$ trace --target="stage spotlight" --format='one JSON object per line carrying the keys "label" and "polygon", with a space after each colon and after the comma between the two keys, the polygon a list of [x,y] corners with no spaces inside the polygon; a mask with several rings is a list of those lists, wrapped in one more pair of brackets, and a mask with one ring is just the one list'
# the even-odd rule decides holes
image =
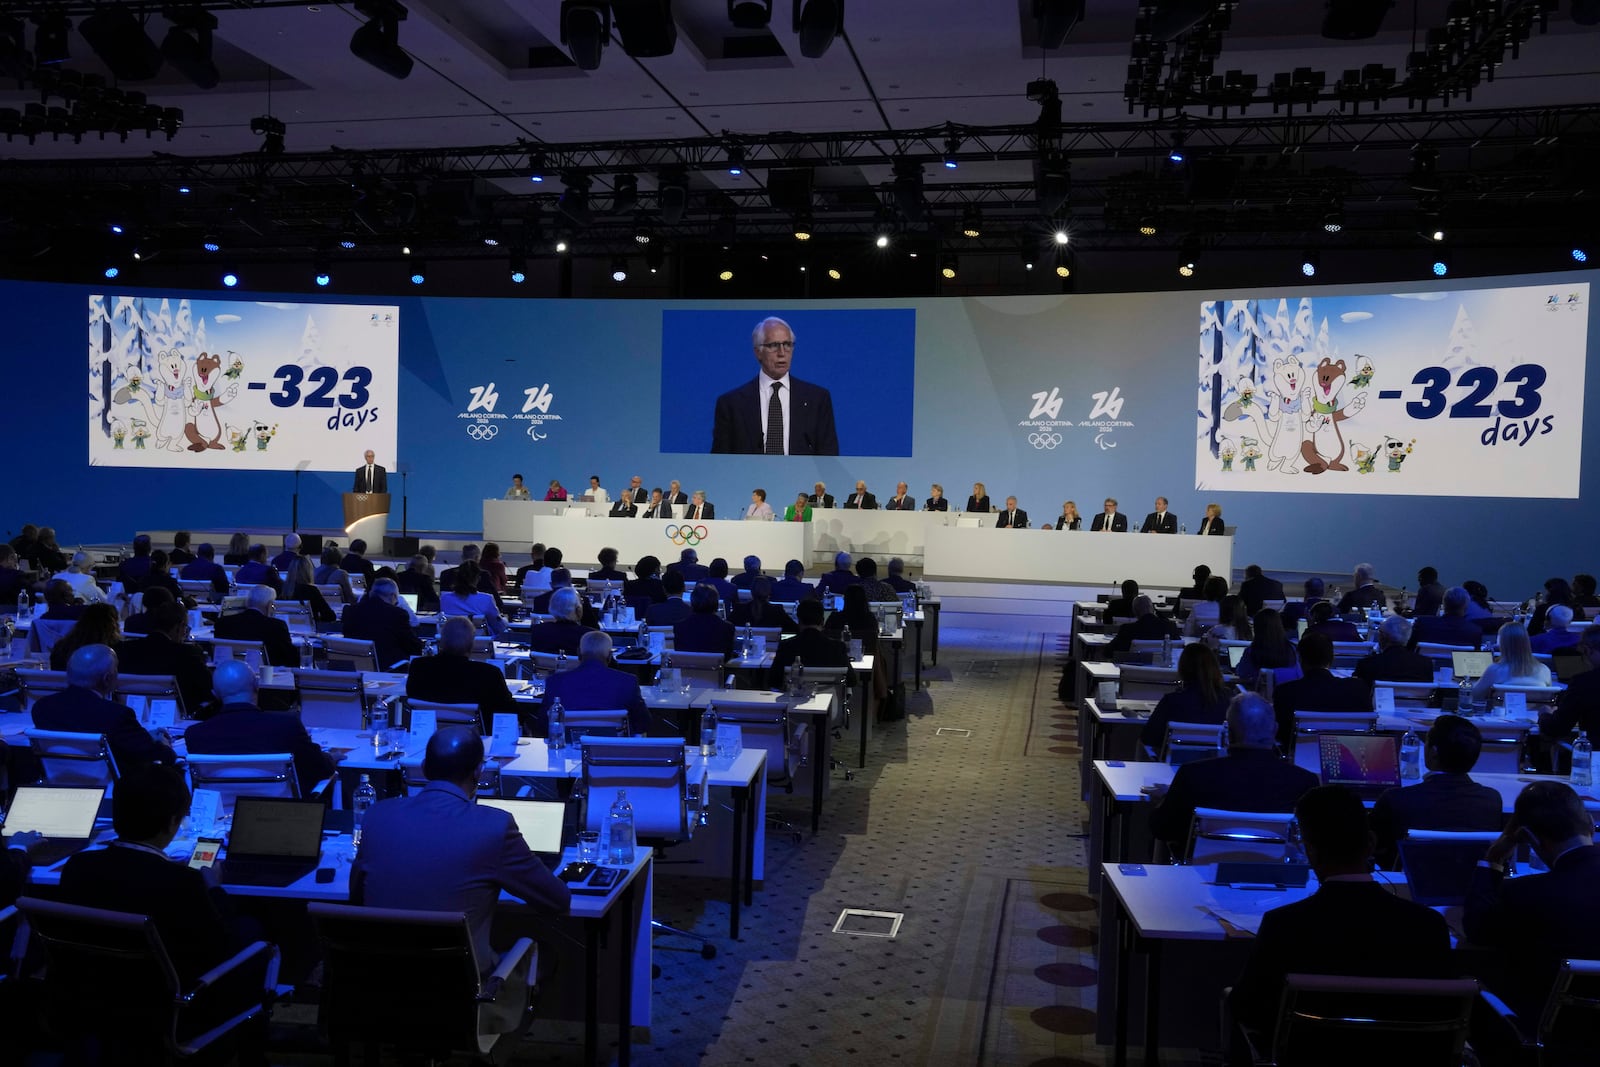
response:
{"label": "stage spotlight", "polygon": [[893,187],[896,206],[903,217],[914,224],[923,222],[925,207],[924,201],[922,165],[915,161],[897,157],[893,164],[894,178]]}
{"label": "stage spotlight", "polygon": [[610,42],[610,10],[607,4],[578,0],[563,0],[560,13],[560,42],[567,47],[574,63],[580,70],[595,71],[600,64],[604,46]]}
{"label": "stage spotlight", "polygon": [[874,243],[877,249],[887,249],[891,243],[891,234],[885,230],[881,230],[875,234]]}
{"label": "stage spotlight", "polygon": [[238,285],[240,280],[238,274],[232,271],[227,271],[222,274],[220,279],[223,286],[230,288],[234,288]]}
{"label": "stage spotlight", "polygon": [[1070,236],[1065,222],[1059,222],[1054,225],[1052,236],[1053,243],[1059,246],[1064,246],[1068,244],[1070,240]]}
{"label": "stage spotlight", "polygon": [[354,7],[358,13],[368,17],[369,21],[355,31],[349,43],[349,49],[352,54],[375,68],[397,79],[404,79],[412,72],[413,60],[398,44],[398,24],[407,17],[407,8],[394,0],[356,0]]}
{"label": "stage spotlight", "polygon": [[415,286],[421,286],[426,282],[427,274],[425,261],[419,257],[413,257],[409,265],[409,282]]}
{"label": "stage spotlight", "polygon": [[220,239],[216,234],[207,234],[202,239],[201,246],[204,251],[210,253],[217,253],[222,247]]}
{"label": "stage spotlight", "polygon": [[1586,249],[1579,247],[1575,247],[1571,249],[1571,258],[1576,262],[1581,264],[1586,263],[1588,258]]}
{"label": "stage spotlight", "polygon": [[647,216],[641,212],[636,217],[633,229],[633,236],[636,244],[647,246],[652,243],[654,236],[653,232],[649,225]]}
{"label": "stage spotlight", "polygon": [[947,256],[941,261],[940,272],[941,277],[948,280],[952,280],[957,277],[958,269],[958,259],[954,256]]}
{"label": "stage spotlight", "polygon": [[1055,274],[1058,278],[1065,279],[1071,277],[1075,256],[1070,248],[1058,248],[1054,258],[1053,269]]}
{"label": "stage spotlight", "polygon": [[687,208],[689,195],[687,172],[682,167],[672,167],[663,170],[658,176],[658,199],[660,216],[664,225],[675,226],[680,223]]}
{"label": "stage spotlight", "polygon": [[70,22],[65,14],[59,11],[50,11],[37,17],[34,52],[36,64],[40,66],[56,65],[71,59],[69,48]]}
{"label": "stage spotlight", "polygon": [[199,7],[170,10],[168,17],[172,24],[161,45],[161,53],[172,66],[199,88],[212,89],[218,85],[221,77],[212,57],[213,33],[218,23],[215,15]]}
{"label": "stage spotlight", "polygon": [[1035,251],[1032,242],[1025,239],[1019,251],[1019,257],[1024,267],[1024,271],[1032,271],[1034,267]]}
{"label": "stage spotlight", "polygon": [[727,7],[729,21],[736,29],[761,30],[767,28],[770,21],[772,10],[772,0],[728,0]]}
{"label": "stage spotlight", "polygon": [[263,138],[262,144],[259,150],[262,155],[281,155],[285,149],[286,125],[279,119],[269,114],[252,118],[250,125],[251,132]]}
{"label": "stage spotlight", "polygon": [[1199,249],[1198,242],[1192,238],[1184,241],[1181,248],[1177,266],[1177,270],[1180,276],[1186,278],[1192,277],[1196,274],[1199,257]]}
{"label": "stage spotlight", "polygon": [[554,245],[554,251],[559,254],[564,254],[568,252],[570,247],[569,242],[563,238],[558,238]]}
{"label": "stage spotlight", "polygon": [[611,276],[613,281],[619,283],[624,282],[628,276],[627,263],[625,257],[615,257],[612,262]]}
{"label": "stage spotlight", "polygon": [[793,32],[798,36],[801,54],[807,58],[818,59],[825,54],[835,38],[843,34],[843,0],[793,0]]}
{"label": "stage spotlight", "polygon": [[799,241],[809,241],[813,235],[814,225],[812,216],[809,211],[800,211],[794,217],[792,233],[795,239]]}
{"label": "stage spotlight", "polygon": [[1186,159],[1186,135],[1181,131],[1176,131],[1172,136],[1168,155],[1169,161],[1175,164],[1183,164]]}
{"label": "stage spotlight", "polygon": [[959,137],[952,135],[945,138],[945,153],[941,160],[945,169],[954,170],[958,168],[958,161],[956,157],[962,143]]}
{"label": "stage spotlight", "polygon": [[115,279],[119,276],[121,272],[119,267],[115,265],[111,265],[104,269],[103,274],[106,279]]}
{"label": "stage spotlight", "polygon": [[733,144],[728,149],[728,172],[731,176],[738,177],[744,173],[745,151],[743,145]]}
{"label": "stage spotlight", "polygon": [[1320,265],[1320,254],[1314,250],[1309,250],[1303,255],[1300,267],[1303,276],[1309,278],[1317,275]]}
{"label": "stage spotlight", "polygon": [[117,81],[145,81],[155,77],[164,63],[161,51],[145,31],[142,22],[132,11],[120,6],[99,9],[79,22],[78,31]]}
{"label": "stage spotlight", "polygon": [[652,274],[657,274],[664,267],[666,251],[663,243],[659,241],[645,246],[645,260],[648,271]]}
{"label": "stage spotlight", "polygon": [[633,211],[638,206],[638,184],[636,175],[623,173],[615,175],[613,182],[612,213],[618,215],[625,215]]}
{"label": "stage spotlight", "polygon": [[182,195],[187,195],[191,193],[191,188],[187,185],[181,185],[177,187],[177,192]]}
{"label": "stage spotlight", "polygon": [[719,272],[718,277],[720,281],[727,282],[732,280],[734,276],[734,272],[730,269],[724,268]]}
{"label": "stage spotlight", "polygon": [[827,269],[826,273],[830,280],[837,281],[842,280],[842,272],[837,268],[831,267]]}
{"label": "stage spotlight", "polygon": [[160,252],[160,245],[159,238],[153,235],[147,235],[142,237],[132,251],[133,260],[144,262],[154,259]]}
{"label": "stage spotlight", "polygon": [[483,244],[487,247],[498,247],[501,243],[500,237],[495,233],[488,233],[481,238]]}
{"label": "stage spotlight", "polygon": [[590,201],[590,178],[582,173],[572,173],[563,177],[563,191],[557,203],[557,211],[580,229],[589,227],[593,221],[593,213]]}
{"label": "stage spotlight", "polygon": [[1444,277],[1448,275],[1450,270],[1449,258],[1441,254],[1435,257],[1431,265],[1431,273],[1436,277]]}
{"label": "stage spotlight", "polygon": [[521,285],[526,279],[526,258],[519,253],[511,256],[509,262],[509,276],[512,283]]}
{"label": "stage spotlight", "polygon": [[315,275],[314,280],[316,285],[320,287],[328,287],[331,283],[331,277],[327,272],[322,272]]}
{"label": "stage spotlight", "polygon": [[1138,231],[1143,237],[1155,236],[1159,231],[1158,221],[1156,215],[1150,214],[1142,217],[1139,222],[1138,227]]}
{"label": "stage spotlight", "polygon": [[357,239],[355,233],[351,231],[343,231],[340,236],[338,242],[339,247],[344,250],[354,250],[357,246]]}
{"label": "stage spotlight", "polygon": [[543,152],[534,152],[529,154],[529,181],[536,183],[543,183],[545,179],[545,173],[547,165],[545,156]]}
{"label": "stage spotlight", "polygon": [[963,235],[968,238],[977,238],[981,236],[982,230],[982,218],[980,209],[975,205],[970,205],[964,210],[962,229]]}
{"label": "stage spotlight", "polygon": [[1325,232],[1332,233],[1340,233],[1344,227],[1344,217],[1342,209],[1338,207],[1333,207],[1323,214],[1322,227]]}
{"label": "stage spotlight", "polygon": [[113,223],[109,225],[110,231],[114,234],[120,235],[124,233],[124,228],[121,224]]}

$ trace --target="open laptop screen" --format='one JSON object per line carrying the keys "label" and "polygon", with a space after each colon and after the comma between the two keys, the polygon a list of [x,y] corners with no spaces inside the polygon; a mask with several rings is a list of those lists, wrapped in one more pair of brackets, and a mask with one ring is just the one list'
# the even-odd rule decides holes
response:
{"label": "open laptop screen", "polygon": [[1488,652],[1468,651],[1456,651],[1452,653],[1453,673],[1456,678],[1482,678],[1493,661],[1493,654]]}
{"label": "open laptop screen", "polygon": [[1349,734],[1325,733],[1320,736],[1320,776],[1323,785],[1341,784],[1364,790],[1400,785],[1399,738],[1384,734]]}
{"label": "open laptop screen", "polygon": [[241,796],[236,799],[229,844],[229,855],[283,858],[314,859],[320,855],[324,808],[323,801]]}
{"label": "open laptop screen", "polygon": [[479,806],[494,807],[511,814],[530,849],[535,852],[551,854],[561,852],[565,809],[565,804],[545,801],[511,800],[479,797],[477,801]]}
{"label": "open laptop screen", "polygon": [[1228,656],[1230,664],[1233,668],[1237,668],[1244,654],[1249,645],[1234,645],[1228,647]]}
{"label": "open laptop screen", "polygon": [[96,815],[104,797],[104,788],[57,788],[37,786],[22,786],[17,789],[12,805],[5,818],[4,833],[5,837],[24,832],[37,832],[49,839],[86,839],[92,836]]}
{"label": "open laptop screen", "polygon": [[413,615],[417,612],[419,598],[418,594],[403,593],[399,594],[400,598],[408,607]]}

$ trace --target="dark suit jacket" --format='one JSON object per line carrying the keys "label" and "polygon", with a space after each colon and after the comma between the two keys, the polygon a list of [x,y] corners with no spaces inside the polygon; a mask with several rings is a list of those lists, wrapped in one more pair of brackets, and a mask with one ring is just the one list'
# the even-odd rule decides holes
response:
{"label": "dark suit jacket", "polygon": [[252,609],[218,618],[214,626],[214,636],[225,640],[258,641],[264,644],[268,661],[272,666],[295,667],[300,666],[300,658],[284,621],[266,616]]}
{"label": "dark suit jacket", "polygon": [[713,613],[695,612],[674,624],[674,650],[689,652],[716,652],[727,658],[732,656],[735,638],[735,627]]}
{"label": "dark suit jacket", "polygon": [[576,657],[582,636],[594,629],[568,619],[554,619],[548,622],[540,623],[530,628],[528,644],[531,651],[550,653],[564,652]]}
{"label": "dark suit jacket", "polygon": [[1262,609],[1264,601],[1285,599],[1281,581],[1264,576],[1253,578],[1247,578],[1241,583],[1238,594],[1245,604],[1248,611],[1252,617]]}
{"label": "dark suit jacket", "polygon": [[89,689],[72,686],[63,691],[40,699],[32,710],[33,723],[38,729],[51,731],[104,734],[121,773],[155,762],[172,762],[175,756],[170,748],[154,740],[140,724],[130,707],[106,699]]}
{"label": "dark suit jacket", "polygon": [[198,977],[230,956],[238,948],[224,921],[219,904],[227,900],[220,889],[210,889],[199,871],[136,847],[113,846],[76,853],[62,866],[59,899],[74,905],[150,916],[185,988],[189,988]]}
{"label": "dark suit jacket", "polygon": [[1160,640],[1165,637],[1178,642],[1181,636],[1176,623],[1152,614],[1135,618],[1134,622],[1122,624],[1110,643],[1109,650],[1113,653],[1128,652],[1134,640]]}
{"label": "dark suit jacket", "polygon": [[816,588],[811,584],[795,579],[784,578],[773,583],[771,599],[775,602],[791,603],[816,596]]}
{"label": "dark suit jacket", "polygon": [[986,495],[978,497],[969,494],[964,510],[968,512],[989,513],[991,509],[991,505],[990,498]]}
{"label": "dark suit jacket", "polygon": [[1435,582],[1419,586],[1413,604],[1413,615],[1417,617],[1424,617],[1433,616],[1440,609],[1445,591],[1444,587],[1438,582]]}
{"label": "dark suit jacket", "polygon": [[687,582],[700,582],[709,578],[710,572],[708,566],[698,563],[687,563],[680,561],[676,561],[666,566],[666,571],[675,571],[681,574]]}
{"label": "dark suit jacket", "polygon": [[397,574],[395,579],[399,593],[414,595],[418,597],[417,606],[420,612],[438,611],[440,603],[439,593],[431,576],[406,569]]}
{"label": "dark suit jacket", "polygon": [[[1125,514],[1118,512],[1111,516],[1111,527],[1113,532],[1126,532],[1128,528],[1128,520]],[[1103,511],[1094,516],[1091,526],[1091,532],[1102,532],[1105,527],[1107,517]]]}
{"label": "dark suit jacket", "polygon": [[355,470],[354,475],[352,492],[359,493],[387,493],[386,469],[381,465],[374,465],[373,477],[371,484],[367,484],[367,466],[363,464]]}
{"label": "dark suit jacket", "polygon": [[1225,523],[1221,517],[1213,517],[1211,518],[1203,518],[1196,534],[1211,535],[1225,535]]}
{"label": "dark suit jacket", "polygon": [[1401,899],[1377,882],[1327,882],[1308,898],[1266,912],[1244,971],[1233,987],[1229,1001],[1236,1022],[1270,1032],[1277,1017],[1285,976],[1290,973],[1374,977],[1450,978],[1460,973],[1451,950],[1449,930],[1441,915],[1417,903]]}
{"label": "dark suit jacket", "polygon": [[179,578],[185,581],[193,581],[208,580],[214,593],[225,595],[230,587],[229,577],[225,569],[213,560],[200,558],[193,561],[183,567],[179,573]]}
{"label": "dark suit jacket", "polygon": [[784,610],[769,602],[763,604],[753,599],[750,603],[736,605],[731,619],[735,626],[765,628],[778,627],[783,633],[788,634],[796,632],[798,628],[796,621]]}
{"label": "dark suit jacket", "polygon": [[700,514],[696,515],[696,507],[691,503],[685,512],[685,521],[711,520],[715,518],[715,505],[709,501],[700,507]]}
{"label": "dark suit jacket", "polygon": [[642,579],[634,579],[626,581],[624,587],[624,596],[629,599],[638,598],[647,598],[653,603],[660,603],[666,600],[666,593],[662,581],[656,577]]}
{"label": "dark suit jacket", "polygon": [[1027,529],[1029,525],[1027,512],[1019,508],[1014,512],[1004,510],[998,513],[996,524],[996,529],[1015,528]]}
{"label": "dark suit jacket", "polygon": [[1316,632],[1325,635],[1330,641],[1350,643],[1360,642],[1362,638],[1356,625],[1341,619],[1333,618],[1320,623],[1309,626],[1307,632]]}
{"label": "dark suit jacket", "polygon": [[1295,680],[1281,683],[1275,687],[1273,704],[1278,725],[1278,738],[1285,751],[1290,751],[1294,742],[1294,716],[1297,711],[1368,712],[1373,709],[1373,686],[1368,679],[1335,677],[1327,669],[1316,669]]}
{"label": "dark suit jacket", "polygon": [[1383,868],[1394,869],[1398,856],[1398,841],[1413,829],[1455,831],[1501,831],[1505,822],[1502,797],[1497,790],[1475,782],[1466,774],[1431,772],[1415,785],[1389,789],[1378,797],[1370,813],[1370,825],[1376,837],[1375,857]]}
{"label": "dark suit jacket", "polygon": [[570,670],[551,674],[546,681],[546,688],[539,710],[539,725],[547,731],[547,713],[555,699],[560,698],[564,709],[585,711],[623,709],[627,710],[630,732],[635,735],[649,734],[652,724],[652,717],[643,699],[637,677],[631,673],[594,662],[585,662]]}
{"label": "dark suit jacket", "polygon": [[374,578],[375,568],[374,564],[364,556],[349,551],[344,557],[340,564],[340,568],[351,574],[360,574],[365,578],[369,589]]}
{"label": "dark suit jacket", "polygon": [[949,502],[948,498],[942,497],[935,499],[931,497],[926,499],[923,510],[932,511],[949,511]]}
{"label": "dark suit jacket", "polygon": [[1483,629],[1474,621],[1461,616],[1425,616],[1414,619],[1412,635],[1409,647],[1414,648],[1421,642],[1457,645],[1477,649],[1483,637]]}
{"label": "dark suit jacket", "polygon": [[1559,695],[1552,711],[1540,716],[1539,728],[1541,736],[1553,741],[1564,740],[1576,726],[1581,726],[1592,740],[1600,737],[1600,669],[1592,669],[1572,678],[1567,684],[1567,689]]}
{"label": "dark suit jacket", "polygon": [[491,663],[475,661],[464,655],[443,653],[416,659],[410,665],[406,686],[407,695],[415,699],[439,703],[476,704],[485,726],[492,723],[492,715],[497,712],[515,712],[519,709],[506,684],[504,674]]}
{"label": "dark suit jacket", "polygon": [[193,645],[174,641],[164,633],[152,633],[145,637],[122,641],[116,647],[119,675],[151,675],[175,677],[187,712],[192,717],[199,717],[203,706],[211,701],[211,672],[201,651]]}
{"label": "dark suit jacket", "polygon": [[639,518],[666,518],[671,516],[670,504],[664,499],[652,505],[647,501],[642,504],[638,511]]}
{"label": "dark suit jacket", "polygon": [[1376,584],[1368,584],[1345,593],[1337,606],[1337,613],[1342,616],[1352,611],[1364,611],[1375,604],[1381,608],[1386,604],[1386,596]]}
{"label": "dark suit jacket", "polygon": [[819,578],[816,589],[821,593],[833,593],[842,595],[845,589],[852,585],[859,584],[861,580],[858,574],[837,568],[823,573]]}
{"label": "dark suit jacket", "polygon": [[757,578],[762,576],[759,570],[755,572],[743,571],[732,576],[729,580],[730,584],[736,589],[750,589]]}
{"label": "dark suit jacket", "polygon": [[1165,739],[1167,726],[1170,722],[1191,723],[1214,723],[1220,726],[1225,722],[1226,709],[1233,693],[1225,689],[1220,699],[1209,705],[1205,703],[1198,690],[1188,690],[1180,688],[1162,697],[1141,732],[1141,743],[1157,753]]}
{"label": "dark suit jacket", "polygon": [[511,815],[501,809],[476,805],[456,785],[432,780],[417,795],[386,800],[372,807],[365,816],[362,844],[350,874],[350,902],[370,907],[464,912],[471,929],[480,968],[487,973],[499,961],[490,941],[491,922],[502,890],[528,903],[536,913],[562,915],[570,908],[570,891],[529,848]]}
{"label": "dark suit jacket", "polygon": [[282,579],[280,574],[268,564],[251,561],[241,565],[234,574],[234,583],[243,585],[264,584],[272,588],[281,595],[282,591]]}
{"label": "dark suit jacket", "polygon": [[1267,749],[1232,747],[1226,757],[1193,761],[1179,767],[1164,799],[1150,813],[1150,829],[1157,838],[1173,842],[1180,855],[1187,844],[1195,807],[1208,807],[1236,811],[1289,813],[1302,794],[1319,784],[1318,776]]}
{"label": "dark suit jacket", "polygon": [[1108,602],[1103,612],[1103,622],[1109,626],[1115,618],[1134,618],[1132,600],[1121,597],[1117,597]]}
{"label": "dark suit jacket", "polygon": [[620,517],[629,518],[636,517],[639,513],[640,509],[637,503],[625,503],[619,499],[612,506],[609,513],[610,517]]}
{"label": "dark suit jacket", "polygon": [[1286,601],[1281,617],[1286,631],[1292,633],[1297,629],[1299,618],[1308,617],[1310,608],[1325,598],[1311,598],[1298,601]]}
{"label": "dark suit jacket", "polygon": [[1354,676],[1368,682],[1383,681],[1407,681],[1428,682],[1434,678],[1433,662],[1427,657],[1397,646],[1391,646],[1379,652],[1365,657],[1357,663],[1354,669]]}
{"label": "dark suit jacket", "polygon": [[806,667],[849,667],[848,649],[844,643],[815,628],[803,628],[791,637],[780,642],[774,656],[774,662],[769,672],[769,684],[772,689],[783,689],[786,683],[786,673],[797,659]]}
{"label": "dark suit jacket", "polygon": [[658,626],[675,625],[693,613],[690,605],[685,601],[677,597],[669,597],[662,602],[653,604],[646,610],[644,618],[647,625]]}
{"label": "dark suit jacket", "polygon": [[191,726],[185,733],[186,748],[190,753],[224,755],[289,752],[293,757],[301,794],[308,797],[315,785],[333,773],[334,763],[311,738],[297,714],[262,711],[251,703],[224,704],[220,711],[210,719]]}
{"label": "dark suit jacket", "polygon": [[832,508],[836,505],[834,495],[825,493],[819,497],[816,493],[808,494],[808,502],[815,508]]}
{"label": "dark suit jacket", "polygon": [[1169,511],[1164,514],[1159,515],[1155,512],[1148,513],[1141,526],[1141,532],[1153,532],[1167,534],[1176,534],[1178,527],[1177,517]]}
{"label": "dark suit jacket", "polygon": [[1561,959],[1600,959],[1600,925],[1592,920],[1596,886],[1600,884],[1600,845],[1593,845],[1564,853],[1548,872],[1509,879],[1486,867],[1478,867],[1470,884],[1463,925],[1469,941],[1496,952],[1494,972],[1482,976],[1491,989],[1502,995],[1512,1009],[1525,1019],[1537,1019]]}
{"label": "dark suit jacket", "polygon": [[353,639],[373,641],[379,666],[383,670],[423,650],[423,644],[412,629],[410,615],[402,606],[389,604],[371,594],[343,609],[341,623],[343,636]]}
{"label": "dark suit jacket", "polygon": [[1081,516],[1068,523],[1064,516],[1058,516],[1054,524],[1054,528],[1058,530],[1069,529],[1076,531],[1081,530]]}
{"label": "dark suit jacket", "polygon": [[917,506],[915,498],[908,494],[899,498],[898,503],[894,497],[890,497],[883,506],[887,510],[896,510],[909,511],[916,510]]}
{"label": "dark suit jacket", "polygon": [[867,510],[878,510],[878,503],[874,494],[870,492],[859,494],[852,492],[845,500],[842,506],[844,509]]}
{"label": "dark suit jacket", "polygon": [[[827,389],[791,376],[787,431],[789,455],[840,455],[831,396]],[[762,415],[761,379],[754,379],[721,395],[715,403],[711,453],[760,454],[764,451],[765,424]]]}
{"label": "dark suit jacket", "polygon": [[133,556],[123,560],[118,566],[118,579],[123,582],[125,586],[139,583],[149,572],[151,565],[151,557],[147,554]]}

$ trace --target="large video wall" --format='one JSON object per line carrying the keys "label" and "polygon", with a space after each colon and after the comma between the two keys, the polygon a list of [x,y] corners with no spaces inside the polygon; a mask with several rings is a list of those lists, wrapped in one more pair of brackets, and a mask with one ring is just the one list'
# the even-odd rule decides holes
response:
{"label": "large video wall", "polygon": [[[936,481],[959,506],[980,481],[996,505],[1012,494],[1038,523],[1072,500],[1088,516],[1110,495],[1137,520],[1163,494],[1192,535],[1206,504],[1217,503],[1238,533],[1236,560],[1285,569],[1335,569],[1368,559],[1386,580],[1410,585],[1417,566],[1437,564],[1449,582],[1476,576],[1497,595],[1526,597],[1547,574],[1600,566],[1590,547],[1597,467],[1583,462],[1592,381],[1584,373],[1593,315],[1588,272],[1438,285],[788,304],[403,298],[362,302],[4,283],[13,478],[5,528],[47,521],[66,543],[127,539],[138,528],[287,526],[298,467],[302,525],[337,526],[340,497],[367,448],[391,471],[390,491],[407,493],[412,530],[476,532],[483,498],[501,496],[516,472],[540,495],[552,478],[577,491],[595,473],[614,497],[630,478],[706,490],[722,516],[739,512],[758,486],[779,506],[818,480],[842,498],[860,479],[882,499],[902,480],[922,499]],[[786,454],[763,453],[763,353],[790,379]],[[91,325],[88,388],[78,354],[87,309]],[[136,316],[156,334],[130,349],[127,324]],[[161,383],[163,351],[177,394]],[[757,331],[771,317],[789,332]],[[822,427],[826,401],[836,441]]]}

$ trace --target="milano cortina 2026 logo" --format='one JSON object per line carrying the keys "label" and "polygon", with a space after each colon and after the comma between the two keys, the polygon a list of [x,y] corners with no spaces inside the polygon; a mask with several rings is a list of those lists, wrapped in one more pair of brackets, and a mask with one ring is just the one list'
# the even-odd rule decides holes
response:
{"label": "milano cortina 2026 logo", "polygon": [[522,390],[525,398],[520,411],[511,415],[495,410],[501,398],[495,383],[491,382],[486,385],[468,387],[471,395],[466,410],[458,413],[458,419],[467,420],[466,433],[473,440],[485,442],[495,439],[501,432],[501,421],[526,422],[526,435],[535,442],[547,439],[546,422],[562,420],[562,416],[550,412],[554,396],[548,383]]}
{"label": "milano cortina 2026 logo", "polygon": [[1124,401],[1119,387],[1091,394],[1092,401],[1087,418],[1077,421],[1061,418],[1064,399],[1058,386],[1031,394],[1033,403],[1027,419],[1020,421],[1018,427],[1026,430],[1028,443],[1038,451],[1054,451],[1065,441],[1064,430],[1075,428],[1090,428],[1095,431],[1093,443],[1102,450],[1115,449],[1117,442],[1110,437],[1113,429],[1133,427],[1133,422],[1121,418]]}

